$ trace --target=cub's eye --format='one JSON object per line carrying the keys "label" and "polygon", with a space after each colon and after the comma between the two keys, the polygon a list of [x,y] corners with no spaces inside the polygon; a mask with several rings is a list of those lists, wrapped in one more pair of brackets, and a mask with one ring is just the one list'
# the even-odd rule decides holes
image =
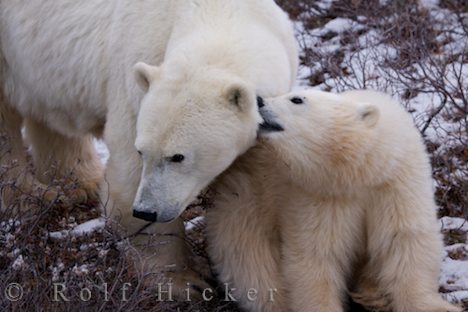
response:
{"label": "cub's eye", "polygon": [[142,152],[139,150],[137,150],[137,151],[140,157],[141,155],[142,157]]}
{"label": "cub's eye", "polygon": [[180,163],[185,159],[185,156],[181,154],[177,154],[173,155],[170,159],[171,162]]}
{"label": "cub's eye", "polygon": [[298,105],[301,104],[303,104],[303,99],[302,99],[298,97],[292,97],[294,98],[290,99],[291,102]]}

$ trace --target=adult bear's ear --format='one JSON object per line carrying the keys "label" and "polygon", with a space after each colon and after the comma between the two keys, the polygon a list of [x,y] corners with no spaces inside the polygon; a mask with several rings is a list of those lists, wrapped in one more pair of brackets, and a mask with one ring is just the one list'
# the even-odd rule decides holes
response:
{"label": "adult bear's ear", "polygon": [[137,83],[143,91],[147,92],[151,83],[152,82],[160,76],[160,68],[156,66],[152,66],[142,62],[139,62],[134,65],[134,70],[135,78]]}
{"label": "adult bear's ear", "polygon": [[241,83],[234,83],[225,89],[224,94],[225,98],[229,101],[230,104],[242,110],[247,110],[252,103],[256,103],[255,99],[249,91],[249,87],[245,84]]}
{"label": "adult bear's ear", "polygon": [[376,106],[372,104],[364,103],[363,103],[358,106],[358,112],[360,120],[362,120],[368,127],[372,127],[376,125],[378,121],[380,116],[380,112],[377,106]]}

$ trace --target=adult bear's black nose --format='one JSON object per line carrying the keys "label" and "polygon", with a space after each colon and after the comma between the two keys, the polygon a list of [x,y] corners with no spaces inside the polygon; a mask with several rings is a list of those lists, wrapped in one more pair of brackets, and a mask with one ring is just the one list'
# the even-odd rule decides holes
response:
{"label": "adult bear's black nose", "polygon": [[143,211],[133,210],[133,217],[141,219],[147,221],[152,222],[156,222],[157,220],[157,212],[149,212]]}

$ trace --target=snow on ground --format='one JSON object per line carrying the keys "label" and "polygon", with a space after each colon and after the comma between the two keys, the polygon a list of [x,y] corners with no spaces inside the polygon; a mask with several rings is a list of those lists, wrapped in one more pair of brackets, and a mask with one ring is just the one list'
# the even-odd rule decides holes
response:
{"label": "snow on ground", "polygon": [[100,229],[104,228],[106,222],[104,218],[96,218],[98,219],[93,219],[81,224],[77,226],[71,231],[74,235],[78,236],[87,234]]}
{"label": "snow on ground", "polygon": [[427,8],[431,8],[438,9],[439,4],[439,0],[420,0],[420,3]]}
{"label": "snow on ground", "polygon": [[184,222],[185,230],[187,232],[189,232],[193,230],[198,226],[202,226],[204,223],[204,216],[198,216],[188,221]]}
{"label": "snow on ground", "polygon": [[62,239],[66,238],[70,236],[81,236],[90,234],[95,231],[103,229],[105,227],[106,221],[104,218],[95,218],[97,219],[92,219],[85,222],[74,227],[70,230],[55,231],[49,233],[49,237],[56,239]]}
{"label": "snow on ground", "polygon": [[[464,219],[461,218],[443,217],[440,220],[442,229],[445,230],[456,230],[468,233],[468,221]],[[468,235],[466,235],[467,237],[468,239]]]}
{"label": "snow on ground", "polygon": [[444,258],[442,264],[441,273],[439,281],[441,289],[445,292],[444,296],[449,300],[453,302],[459,302],[468,300],[468,244],[466,243],[468,238],[468,221],[461,218],[444,217],[440,219],[442,232],[453,231],[457,231],[454,233],[461,233],[461,237],[457,238],[464,243],[456,243],[445,247]]}
{"label": "snow on ground", "polygon": [[454,260],[446,257],[443,262],[442,268],[442,272],[440,280],[440,284],[447,290],[451,292],[456,291],[463,291],[468,289],[468,261]]}

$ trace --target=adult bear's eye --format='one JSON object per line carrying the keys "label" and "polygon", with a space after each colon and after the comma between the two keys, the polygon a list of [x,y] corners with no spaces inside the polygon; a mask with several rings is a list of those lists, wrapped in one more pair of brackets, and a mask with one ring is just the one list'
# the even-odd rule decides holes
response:
{"label": "adult bear's eye", "polygon": [[170,158],[171,162],[179,163],[183,161],[185,158],[185,156],[181,154],[176,154],[174,155]]}
{"label": "adult bear's eye", "polygon": [[290,101],[295,104],[300,105],[298,104],[303,104],[303,99],[302,99],[298,97],[293,97]]}

